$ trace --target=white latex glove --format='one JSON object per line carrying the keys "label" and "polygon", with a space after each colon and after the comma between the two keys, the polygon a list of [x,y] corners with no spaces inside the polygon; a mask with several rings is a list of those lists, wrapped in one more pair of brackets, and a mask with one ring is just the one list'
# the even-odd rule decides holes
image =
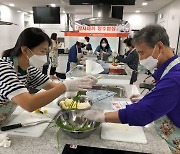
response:
{"label": "white latex glove", "polygon": [[143,97],[138,94],[133,94],[130,98],[131,102],[136,102],[140,100],[141,99],[143,99],[141,98]]}
{"label": "white latex glove", "polygon": [[104,111],[92,109],[90,110],[85,111],[82,115],[82,117],[93,121],[99,122],[103,123],[101,122],[105,122],[105,116],[103,112]]}
{"label": "white latex glove", "polygon": [[87,89],[91,89],[93,85],[95,85],[97,82],[98,81],[97,78],[96,78],[93,76],[85,76],[83,77],[75,79],[67,80],[66,80],[63,82],[66,87],[66,91],[82,91]]}
{"label": "white latex glove", "polygon": [[117,52],[113,52],[112,55],[113,57],[117,57],[118,55],[118,53]]}

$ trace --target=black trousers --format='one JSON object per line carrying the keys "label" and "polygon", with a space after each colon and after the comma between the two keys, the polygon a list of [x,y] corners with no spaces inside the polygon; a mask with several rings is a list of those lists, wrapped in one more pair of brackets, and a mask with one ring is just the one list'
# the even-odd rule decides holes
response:
{"label": "black trousers", "polygon": [[42,73],[46,75],[47,75],[48,69],[49,68],[49,64],[47,65],[43,65]]}
{"label": "black trousers", "polygon": [[132,84],[137,81],[138,71],[137,70],[133,70],[130,81],[130,84]]}
{"label": "black trousers", "polygon": [[50,70],[50,75],[55,75],[56,71],[56,67],[51,67]]}

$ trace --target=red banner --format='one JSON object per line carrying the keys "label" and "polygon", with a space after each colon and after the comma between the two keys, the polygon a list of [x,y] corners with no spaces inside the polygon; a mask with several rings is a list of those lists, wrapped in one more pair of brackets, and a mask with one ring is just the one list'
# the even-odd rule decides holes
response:
{"label": "red banner", "polygon": [[128,37],[128,33],[124,32],[120,33],[89,33],[75,32],[64,32],[64,36],[82,36],[97,37]]}

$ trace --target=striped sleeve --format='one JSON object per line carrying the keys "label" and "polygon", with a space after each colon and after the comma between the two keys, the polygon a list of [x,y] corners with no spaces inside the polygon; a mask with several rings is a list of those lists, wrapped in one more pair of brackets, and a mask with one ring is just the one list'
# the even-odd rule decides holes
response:
{"label": "striped sleeve", "polygon": [[42,73],[41,71],[34,67],[30,66],[28,69],[29,73],[28,86],[33,87],[31,88],[41,89],[45,86],[52,82],[53,81],[49,80],[48,76],[47,76],[43,74]]}
{"label": "striped sleeve", "polygon": [[14,97],[25,92],[28,92],[27,88],[25,88],[25,85],[19,80],[17,75],[14,69],[13,68],[8,62],[4,61],[1,60],[0,63],[0,92],[1,98],[0,102],[1,100],[2,102],[6,99],[12,100],[11,99]]}

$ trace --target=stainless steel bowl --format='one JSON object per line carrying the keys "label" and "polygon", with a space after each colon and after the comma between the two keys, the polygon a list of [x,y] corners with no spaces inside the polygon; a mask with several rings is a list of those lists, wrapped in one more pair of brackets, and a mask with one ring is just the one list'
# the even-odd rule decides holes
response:
{"label": "stainless steel bowl", "polygon": [[61,109],[62,110],[66,111],[69,110],[67,111],[72,110],[84,110],[82,111],[90,109],[93,104],[93,100],[89,98],[85,95],[81,95],[80,98],[80,103],[82,103],[86,101],[88,101],[90,105],[90,107],[82,109],[72,109],[74,108],[70,109],[67,109],[61,108],[60,104],[59,106],[60,101],[62,101],[68,98],[71,99],[73,99],[73,97],[64,97],[60,99],[57,101],[57,104]]}
{"label": "stainless steel bowl", "polygon": [[100,125],[100,123],[98,122],[92,121],[81,117],[82,111],[74,110],[69,110],[71,111],[62,112],[58,117],[56,120],[56,123],[64,133],[68,135],[73,138],[80,139],[82,139],[90,136]]}

